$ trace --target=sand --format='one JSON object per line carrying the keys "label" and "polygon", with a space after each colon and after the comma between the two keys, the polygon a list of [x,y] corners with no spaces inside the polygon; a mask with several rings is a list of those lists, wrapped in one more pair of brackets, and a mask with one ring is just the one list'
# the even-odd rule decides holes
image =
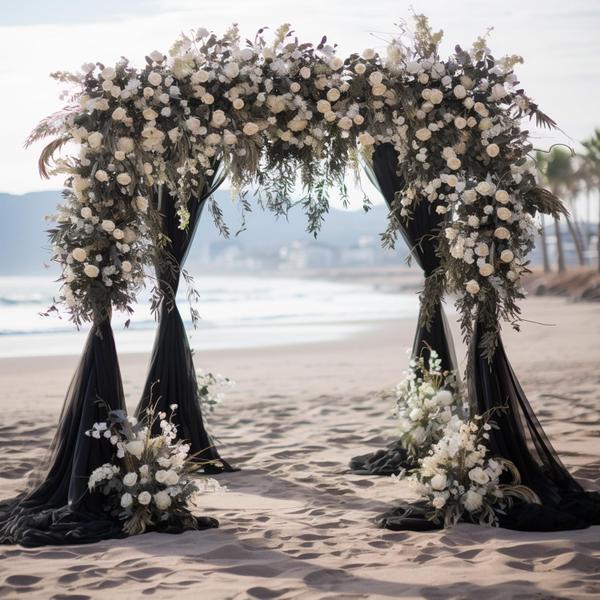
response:
{"label": "sand", "polygon": [[[0,546],[0,597],[55,598],[284,598],[478,598],[597,598],[600,593],[600,528],[558,533],[524,533],[461,524],[453,530],[431,533],[395,533],[375,528],[371,519],[401,498],[411,498],[407,488],[388,479],[356,476],[345,471],[349,457],[383,445],[395,435],[388,404],[377,393],[400,379],[415,325],[411,320],[373,324],[366,331],[346,341],[252,350],[197,353],[198,366],[232,377],[238,384],[209,420],[224,455],[244,470],[218,478],[230,491],[204,497],[204,513],[219,518],[221,529],[180,535],[151,534],[92,545],[30,549]],[[562,458],[588,489],[600,489],[600,304],[572,304],[561,299],[533,298],[524,302],[525,317],[551,325],[524,324],[522,333],[505,332],[509,355],[538,415]],[[25,476],[48,443],[77,357],[0,360],[2,424],[1,429],[0,496],[8,497],[23,484]],[[122,356],[124,383],[130,407],[137,401],[145,371],[147,356]]]}

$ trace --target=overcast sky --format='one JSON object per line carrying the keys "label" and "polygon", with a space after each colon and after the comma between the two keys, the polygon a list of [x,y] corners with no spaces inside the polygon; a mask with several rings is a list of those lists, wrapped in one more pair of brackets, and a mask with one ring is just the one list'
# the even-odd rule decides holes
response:
{"label": "overcast sky", "polygon": [[60,108],[59,87],[48,75],[55,70],[75,70],[86,61],[113,62],[123,54],[139,65],[152,50],[166,51],[179,33],[202,26],[221,33],[231,22],[239,22],[242,33],[252,37],[257,28],[267,25],[273,28],[288,21],[302,38],[318,41],[323,34],[339,44],[343,54],[369,47],[382,47],[395,31],[394,23],[410,18],[411,9],[428,14],[434,27],[444,29],[446,51],[458,43],[467,46],[490,27],[494,27],[490,43],[495,55],[519,53],[526,61],[518,71],[523,86],[574,141],[559,133],[536,135],[535,145],[543,148],[559,140],[574,145],[600,125],[600,0],[493,1],[401,0],[305,0],[301,3],[269,0],[107,0],[82,2],[74,0],[2,0],[0,19],[0,128],[2,135],[0,150],[0,191],[18,193],[61,187],[61,180],[41,181],[37,174],[36,162],[40,147],[24,150],[23,141],[40,118]]}

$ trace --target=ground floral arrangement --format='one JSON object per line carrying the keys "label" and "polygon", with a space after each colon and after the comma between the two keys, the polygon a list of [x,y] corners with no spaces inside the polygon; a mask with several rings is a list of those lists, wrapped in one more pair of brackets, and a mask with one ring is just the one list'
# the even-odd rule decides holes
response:
{"label": "ground floral arrangement", "polygon": [[[393,411],[399,422],[401,444],[416,464],[415,468],[391,477],[396,481],[408,480],[419,498],[415,506],[430,520],[445,527],[452,527],[461,519],[485,525],[497,525],[499,516],[516,501],[539,503],[539,499],[532,490],[520,484],[520,476],[514,464],[500,457],[490,457],[486,443],[491,429],[495,427],[492,414],[470,416],[466,399],[461,389],[456,371],[443,371],[437,352],[431,350],[427,365],[423,357],[412,360],[406,376],[394,390],[395,404]],[[511,483],[501,483],[508,475]]]}
{"label": "ground floral arrangement", "polygon": [[[358,174],[362,160],[369,162],[375,145],[389,143],[397,150],[399,171],[408,185],[396,194],[384,243],[394,245],[400,221],[408,219],[417,202],[434,203],[446,222],[437,234],[441,266],[427,281],[422,298],[426,322],[443,293],[455,292],[465,337],[471,334],[474,312],[487,328],[482,347],[489,357],[495,348],[499,317],[518,325],[521,276],[527,271],[527,255],[533,247],[536,211],[558,215],[562,209],[556,198],[538,186],[535,170],[527,160],[532,149],[523,121],[530,118],[547,127],[555,125],[521,89],[514,70],[520,57],[495,58],[481,38],[468,51],[458,46],[448,58],[439,54],[440,33],[433,32],[424,16],[417,16],[413,33],[402,28],[382,52],[370,49],[341,58],[326,37],[317,44],[301,42],[286,24],[269,40],[261,29],[253,40],[242,40],[236,26],[220,37],[204,28],[176,41],[168,55],[152,51],[141,69],[123,59],[114,65],[86,64],[78,74],[59,72],[54,77],[70,85],[64,110],[42,121],[28,141],[52,137],[39,162],[43,173],[65,173],[65,197],[51,235],[55,258],[63,267],[60,303],[65,304],[74,323],[102,319],[113,308],[130,311],[144,279],[146,263],[169,259],[160,255],[166,240],[159,226],[158,187],[176,204],[181,228],[187,228],[190,202],[216,178],[228,176],[240,194],[242,208],[248,208],[243,191],[255,188],[262,206],[284,215],[292,205],[292,191],[299,185],[310,231],[317,232],[329,206],[327,189],[343,190],[349,169]],[[215,201],[207,200],[214,219],[224,234],[229,230]],[[70,149],[65,157],[58,151],[64,146]]]}

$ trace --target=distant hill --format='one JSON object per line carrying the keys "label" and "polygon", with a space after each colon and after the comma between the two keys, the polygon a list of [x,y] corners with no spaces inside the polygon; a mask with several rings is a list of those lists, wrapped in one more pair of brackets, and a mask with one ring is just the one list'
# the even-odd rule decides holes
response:
{"label": "distant hill", "polygon": [[[0,193],[0,275],[20,275],[37,274],[43,271],[50,258],[50,251],[46,231],[51,225],[44,217],[54,212],[57,204],[61,202],[61,193],[49,191],[24,194],[20,196]],[[293,208],[287,219],[277,218],[257,207],[246,215],[246,229],[235,237],[241,223],[239,208],[228,191],[224,190],[215,194],[232,234],[229,243],[238,245],[248,252],[272,251],[280,246],[296,241],[308,243],[314,238],[306,232],[306,219],[300,207]],[[332,209],[326,219],[318,239],[319,243],[337,248],[350,248],[356,246],[361,238],[370,237],[376,239],[387,225],[387,209],[383,206],[375,206],[369,212]],[[206,261],[207,248],[222,240],[207,210],[203,217],[189,257],[189,265]],[[405,249],[397,249],[398,263],[406,253]]]}

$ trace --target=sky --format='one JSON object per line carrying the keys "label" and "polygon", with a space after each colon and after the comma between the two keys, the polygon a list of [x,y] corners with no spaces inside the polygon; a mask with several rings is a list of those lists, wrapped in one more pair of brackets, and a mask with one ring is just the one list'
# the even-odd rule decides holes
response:
{"label": "sky", "polygon": [[[339,45],[342,55],[368,47],[382,48],[397,30],[395,24],[410,20],[411,10],[428,15],[433,26],[445,32],[443,47],[448,52],[456,43],[467,47],[479,35],[494,27],[489,43],[495,55],[520,54],[526,63],[518,68],[518,75],[524,88],[559,125],[563,132],[535,132],[534,143],[537,148],[547,148],[554,143],[566,143],[578,150],[578,141],[590,135],[600,125],[600,0],[504,0],[491,2],[487,0],[411,0],[305,0],[301,3],[270,0],[100,0],[0,0],[0,130],[2,137],[0,148],[0,192],[18,193],[61,188],[61,179],[41,180],[37,173],[37,158],[42,144],[25,150],[23,143],[29,132],[41,118],[61,108],[60,86],[48,76],[55,70],[77,70],[82,63],[99,61],[108,64],[125,55],[137,65],[143,64],[144,56],[156,49],[166,52],[179,33],[200,27],[222,32],[233,22],[238,22],[243,34],[251,38],[258,28],[266,25],[274,29],[282,23],[290,22],[300,38],[318,42],[324,34]],[[358,193],[352,195],[359,204]]]}

